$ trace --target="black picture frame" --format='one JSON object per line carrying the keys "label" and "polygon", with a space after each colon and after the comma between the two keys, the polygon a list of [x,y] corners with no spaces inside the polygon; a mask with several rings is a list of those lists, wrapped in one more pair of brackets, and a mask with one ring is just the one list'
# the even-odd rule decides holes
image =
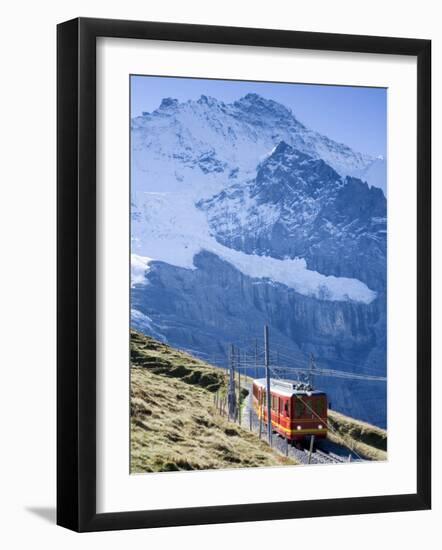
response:
{"label": "black picture frame", "polygon": [[[251,521],[430,509],[431,503],[431,280],[430,239],[431,213],[431,41],[417,39],[345,35],[277,30],[82,18],[58,24],[57,33],[58,58],[57,63],[57,138],[58,222],[57,303],[58,327],[57,348],[57,524],[79,532],[90,531]],[[282,502],[110,513],[96,513],[96,254],[96,41],[97,37],[107,37],[318,50],[415,56],[417,60],[417,215],[418,223],[417,246],[417,494],[402,494],[371,497]]]}

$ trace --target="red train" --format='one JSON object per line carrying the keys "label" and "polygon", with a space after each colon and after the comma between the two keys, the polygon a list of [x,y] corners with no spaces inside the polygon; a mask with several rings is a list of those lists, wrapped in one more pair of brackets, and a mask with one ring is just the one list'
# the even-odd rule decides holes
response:
{"label": "red train", "polygon": [[[274,431],[291,441],[298,441],[307,436],[315,435],[319,440],[327,436],[327,412],[328,406],[326,393],[314,390],[307,384],[285,380],[279,380],[271,379],[270,391],[271,395],[271,420]],[[263,422],[267,424],[266,379],[258,379],[253,381],[253,407],[259,418],[263,418]]]}

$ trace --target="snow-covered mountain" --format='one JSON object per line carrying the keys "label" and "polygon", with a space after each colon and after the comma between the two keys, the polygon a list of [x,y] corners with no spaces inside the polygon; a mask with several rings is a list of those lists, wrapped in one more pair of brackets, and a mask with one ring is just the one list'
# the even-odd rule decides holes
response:
{"label": "snow-covered mountain", "polygon": [[249,94],[230,105],[210,97],[201,96],[199,100],[182,103],[170,98],[164,99],[158,109],[151,113],[146,113],[132,120],[132,181],[134,193],[147,191],[188,191],[192,193],[208,195],[220,190],[236,179],[246,179],[254,174],[257,164],[267,156],[277,144],[283,141],[300,151],[323,160],[342,176],[360,177],[368,173],[372,165],[376,165],[379,182],[373,177],[369,183],[378,187],[385,188],[380,167],[384,161],[369,155],[358,153],[349,148],[305,127],[290,110],[275,101],[266,99],[256,94]]}
{"label": "snow-covered mountain", "polygon": [[[386,200],[381,160],[356,152],[305,127],[287,107],[252,93],[230,105],[206,96],[183,103],[165,98],[157,110],[131,120],[132,167],[132,326],[176,346],[206,353],[224,353],[228,342],[262,334],[262,325],[269,322],[273,341],[283,346],[296,361],[303,361],[309,352],[336,368],[385,373]],[[337,409],[385,426],[385,387],[343,382],[323,381],[324,388],[330,391]],[[367,173],[373,180],[367,183],[356,177]]]}
{"label": "snow-covered mountain", "polygon": [[352,177],[342,177],[321,159],[314,158],[281,141],[265,160],[258,165],[256,177],[251,180],[234,184],[211,198],[198,203],[199,208],[206,212],[210,227],[217,240],[226,246],[251,254],[268,255],[278,258],[304,258],[309,268],[334,276],[360,279],[372,288],[381,290],[385,289],[385,268],[386,200],[382,191]]}

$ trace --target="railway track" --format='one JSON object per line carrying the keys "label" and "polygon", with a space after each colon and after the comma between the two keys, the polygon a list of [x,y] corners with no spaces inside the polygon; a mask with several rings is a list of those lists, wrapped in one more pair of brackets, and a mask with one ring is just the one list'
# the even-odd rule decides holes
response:
{"label": "railway track", "polygon": [[[331,463],[336,464],[348,462],[348,459],[346,460],[342,457],[331,452],[325,452],[320,449],[316,449],[314,453],[316,459],[317,459],[318,463]],[[305,452],[307,452],[308,454],[308,452],[305,448]]]}

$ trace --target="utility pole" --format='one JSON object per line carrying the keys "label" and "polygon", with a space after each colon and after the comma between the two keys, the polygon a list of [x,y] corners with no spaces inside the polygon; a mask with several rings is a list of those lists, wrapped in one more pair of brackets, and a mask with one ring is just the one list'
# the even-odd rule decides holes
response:
{"label": "utility pole", "polygon": [[258,377],[258,341],[259,340],[255,339],[255,379],[259,378]]}
{"label": "utility pole", "polygon": [[230,350],[230,376],[229,381],[228,404],[228,415],[230,421],[233,418],[235,421],[236,402],[235,393],[234,367],[234,347],[231,343]]}
{"label": "utility pole", "polygon": [[264,338],[265,360],[266,382],[267,406],[267,419],[268,441],[271,448],[272,446],[272,428],[271,405],[271,394],[270,390],[271,386],[270,378],[269,355],[269,332],[268,325],[264,325]]}
{"label": "utility pole", "polygon": [[315,362],[313,353],[311,353],[310,356],[309,375],[309,383],[312,388],[314,387],[314,376]]}
{"label": "utility pole", "polygon": [[259,413],[259,438],[260,440],[262,436],[263,418],[263,404],[264,398],[263,400],[264,394],[263,390],[259,395],[259,409],[258,407]]}
{"label": "utility pole", "polygon": [[240,350],[238,350],[238,422],[241,427],[241,381],[240,354]]}
{"label": "utility pole", "polygon": [[311,435],[310,440],[310,445],[308,459],[308,464],[312,463],[311,462],[312,455],[313,451],[315,436],[316,435]]}

